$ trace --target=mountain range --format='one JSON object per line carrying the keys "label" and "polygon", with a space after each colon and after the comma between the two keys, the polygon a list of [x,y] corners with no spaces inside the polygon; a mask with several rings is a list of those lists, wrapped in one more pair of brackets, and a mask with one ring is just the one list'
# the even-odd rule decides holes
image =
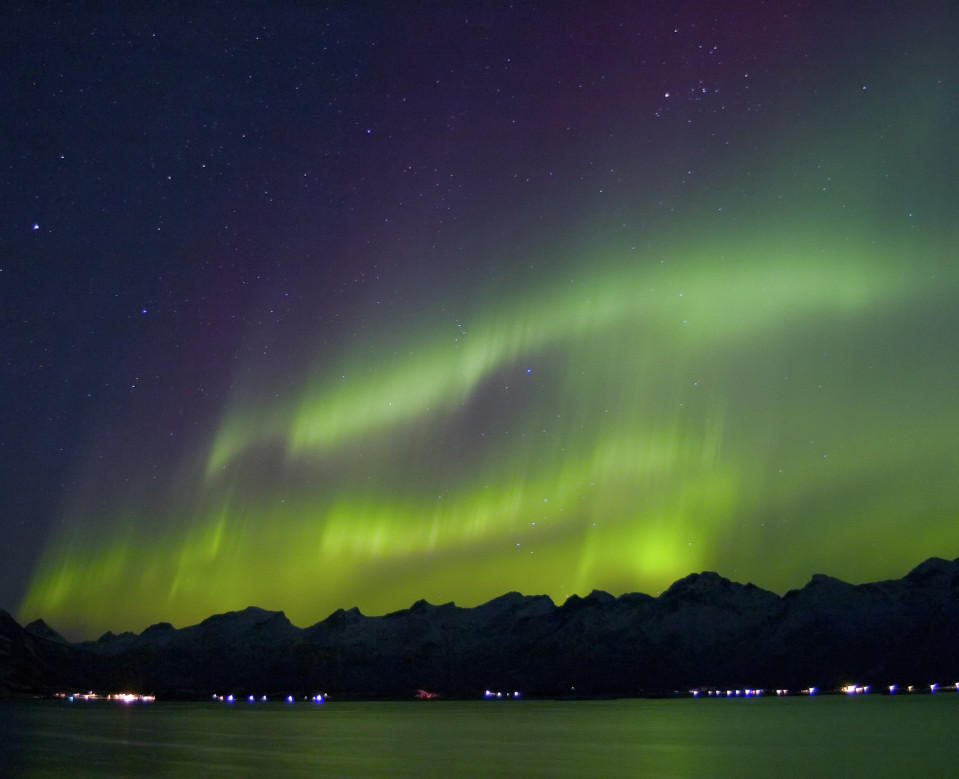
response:
{"label": "mountain range", "polygon": [[709,572],[688,575],[656,597],[633,593],[616,597],[599,591],[555,605],[549,597],[508,593],[473,609],[418,601],[407,609],[382,616],[364,616],[358,609],[340,610],[308,628],[295,627],[282,612],[253,608],[217,615],[181,630],[160,622],[139,633],[105,634],[96,641],[70,642],[40,619],[21,627],[10,614],[0,611],[0,696],[49,695],[59,691],[88,690],[152,693],[162,698],[197,699],[216,694],[271,696],[326,694],[335,698],[411,698],[420,690],[450,698],[476,698],[488,691],[520,692],[529,697],[659,696],[697,688],[835,688],[847,684],[925,684],[959,682],[959,561],[930,558],[900,579],[855,585],[817,573],[804,587],[780,595]]}

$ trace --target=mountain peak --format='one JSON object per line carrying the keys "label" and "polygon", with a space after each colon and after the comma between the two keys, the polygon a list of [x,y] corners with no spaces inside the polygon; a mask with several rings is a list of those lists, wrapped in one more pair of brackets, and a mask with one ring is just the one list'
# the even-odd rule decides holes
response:
{"label": "mountain peak", "polygon": [[50,626],[42,619],[37,619],[24,626],[25,631],[37,637],[60,643],[69,643],[67,639]]}
{"label": "mountain peak", "polygon": [[705,571],[698,573],[693,573],[673,583],[660,597],[665,598],[681,597],[718,591],[726,591],[733,587],[733,582],[717,573],[709,571]]}
{"label": "mountain peak", "polygon": [[811,577],[805,588],[828,586],[836,586],[849,587],[853,585],[840,579],[825,574],[815,573]]}
{"label": "mountain peak", "polygon": [[959,559],[951,561],[938,557],[931,557],[921,563],[909,572],[905,578],[909,581],[915,583],[941,577],[948,575],[955,570],[959,572]]}

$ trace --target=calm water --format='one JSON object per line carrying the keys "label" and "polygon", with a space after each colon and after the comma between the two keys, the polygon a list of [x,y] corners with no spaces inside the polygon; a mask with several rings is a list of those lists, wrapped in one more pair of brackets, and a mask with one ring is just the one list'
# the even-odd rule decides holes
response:
{"label": "calm water", "polygon": [[932,696],[831,696],[787,699],[681,700],[355,703],[235,704],[172,703],[124,704],[49,701],[0,703],[0,771],[5,775],[50,776],[74,775],[165,776],[268,774],[331,776],[655,776],[659,777],[790,776],[959,776],[959,693]]}

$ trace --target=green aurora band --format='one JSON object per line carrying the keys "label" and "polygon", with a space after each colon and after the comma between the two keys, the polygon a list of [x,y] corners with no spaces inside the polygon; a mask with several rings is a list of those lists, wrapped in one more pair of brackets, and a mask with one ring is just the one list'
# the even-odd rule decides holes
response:
{"label": "green aurora band", "polygon": [[386,321],[358,308],[371,324],[331,357],[322,333],[297,333],[307,350],[316,347],[294,387],[247,365],[235,375],[233,395],[207,439],[185,450],[162,499],[140,499],[137,480],[126,495],[66,503],[60,528],[49,540],[19,613],[22,620],[41,616],[65,630],[140,629],[157,620],[189,625],[217,612],[253,605],[284,610],[296,624],[311,624],[342,606],[379,614],[420,600],[475,605],[511,590],[563,599],[592,590],[658,592],[683,575],[705,569],[779,591],[802,585],[817,570],[858,582],[900,575],[929,555],[959,555],[957,352],[959,276],[956,263],[950,122],[955,105],[936,84],[918,89],[912,80],[890,97],[881,121],[864,108],[837,127],[829,110],[769,144],[771,161],[785,148],[791,157],[749,177],[753,202],[721,210],[744,176],[738,169],[718,170],[683,216],[644,231],[642,247],[617,243],[616,228],[582,226],[563,251],[528,260],[548,273],[512,284],[491,271],[482,287],[430,304],[428,290]]}
{"label": "green aurora band", "polygon": [[799,243],[788,233],[744,242],[703,241],[682,249],[648,251],[659,261],[638,263],[634,257],[588,257],[577,264],[587,274],[477,305],[441,338],[423,333],[352,350],[334,370],[324,365],[292,400],[233,407],[226,412],[202,463],[176,491],[159,533],[132,507],[97,532],[65,533],[47,549],[22,611],[68,622],[76,612],[93,628],[141,626],[159,618],[191,623],[217,611],[255,604],[284,609],[295,622],[309,623],[353,603],[373,614],[404,607],[418,599],[474,605],[509,590],[548,594],[556,600],[592,589],[658,591],[686,573],[708,567],[779,589],[802,583],[811,560],[831,571],[861,578],[900,572],[902,563],[959,540],[948,481],[957,418],[943,366],[942,384],[906,332],[920,314],[933,318],[951,278],[883,255],[875,243],[855,249],[848,235],[819,235]]}

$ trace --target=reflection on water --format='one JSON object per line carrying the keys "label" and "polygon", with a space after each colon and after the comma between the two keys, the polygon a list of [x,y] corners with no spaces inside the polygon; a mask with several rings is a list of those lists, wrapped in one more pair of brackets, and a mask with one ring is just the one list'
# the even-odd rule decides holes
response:
{"label": "reflection on water", "polygon": [[334,776],[697,776],[944,776],[954,773],[959,755],[959,694],[899,697],[870,695],[782,699],[464,702],[246,704],[158,703],[131,706],[54,701],[0,703],[0,772],[24,775],[178,776],[271,773]]}

